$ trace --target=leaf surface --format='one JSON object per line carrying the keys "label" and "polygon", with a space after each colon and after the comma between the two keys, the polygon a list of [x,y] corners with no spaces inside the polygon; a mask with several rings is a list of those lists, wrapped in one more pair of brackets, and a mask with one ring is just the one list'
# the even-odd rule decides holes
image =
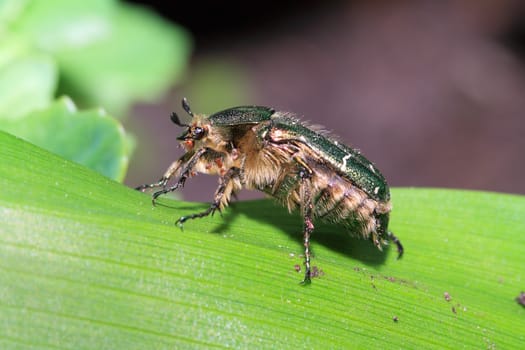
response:
{"label": "leaf surface", "polygon": [[152,207],[149,195],[137,192],[84,168],[0,131],[0,289],[0,348],[77,349],[270,348],[366,348],[443,349],[520,348],[524,342],[525,309],[514,300],[523,288],[523,254],[525,247],[525,197],[502,194],[434,189],[394,189],[391,228],[403,242],[406,252],[399,261],[393,248],[378,253],[370,242],[353,239],[334,226],[318,224],[312,240],[315,256],[312,264],[323,272],[309,287],[298,285],[303,273],[296,273],[294,265],[302,266],[301,220],[268,200],[235,203],[221,215],[187,222],[183,231],[173,225],[176,217],[205,209],[206,205],[161,199],[159,206]]}

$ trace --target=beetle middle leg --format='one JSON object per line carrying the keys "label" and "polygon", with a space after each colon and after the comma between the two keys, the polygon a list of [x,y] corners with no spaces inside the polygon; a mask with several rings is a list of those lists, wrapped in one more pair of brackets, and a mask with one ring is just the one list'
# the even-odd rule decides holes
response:
{"label": "beetle middle leg", "polygon": [[213,215],[216,210],[221,211],[221,207],[226,206],[230,197],[234,192],[234,188],[230,186],[232,186],[232,181],[238,180],[240,175],[240,169],[236,167],[231,167],[226,173],[220,180],[220,184],[215,193],[214,200],[208,209],[202,212],[180,217],[176,222],[182,228],[183,223],[190,219],[201,218],[209,215]]}
{"label": "beetle middle leg", "polygon": [[305,277],[301,284],[307,284],[311,283],[311,265],[310,260],[311,260],[310,237],[314,229],[313,220],[313,203],[311,185],[311,179],[313,172],[311,168],[306,163],[302,158],[295,157],[295,161],[298,163],[299,169],[298,174],[300,178],[300,191],[301,209],[303,220],[303,242],[305,250],[304,252],[305,258]]}

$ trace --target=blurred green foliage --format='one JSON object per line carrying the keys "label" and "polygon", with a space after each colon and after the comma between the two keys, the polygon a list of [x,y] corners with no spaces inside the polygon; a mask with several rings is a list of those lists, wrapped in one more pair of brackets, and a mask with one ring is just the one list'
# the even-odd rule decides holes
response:
{"label": "blurred green foliage", "polygon": [[[184,83],[184,94],[188,99],[192,107],[200,113],[211,114],[223,109],[234,106],[250,104],[256,104],[253,98],[254,92],[251,88],[252,85],[248,79],[249,73],[242,69],[243,65],[238,63],[234,59],[217,55],[208,55],[206,59],[201,59],[192,64],[191,80]],[[180,108],[180,100],[175,100],[173,108],[175,109]]]}
{"label": "blurred green foliage", "polygon": [[[156,101],[179,79],[187,64],[191,49],[191,41],[186,31],[161,18],[148,9],[113,0],[74,1],[70,0],[55,0],[51,2],[36,0],[0,0],[0,128],[72,160],[76,161],[119,181],[124,178],[131,150],[130,136],[126,136],[120,123],[112,117],[123,118],[134,103]],[[82,108],[91,108],[87,111],[78,111],[73,100]],[[112,116],[105,113],[92,107],[104,107]]]}

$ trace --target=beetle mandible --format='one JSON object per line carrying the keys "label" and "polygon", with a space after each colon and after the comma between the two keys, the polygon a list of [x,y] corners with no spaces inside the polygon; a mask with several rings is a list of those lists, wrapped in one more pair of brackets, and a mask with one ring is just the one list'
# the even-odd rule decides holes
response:
{"label": "beetle mandible", "polygon": [[[175,124],[186,129],[178,138],[187,152],[172,164],[158,182],[137,187],[141,191],[151,188],[163,188],[152,195],[153,204],[159,196],[176,190],[184,185],[185,181],[195,173],[219,175],[219,184],[210,207],[202,212],[180,217],[176,222],[180,226],[189,219],[201,218],[227,207],[232,196],[243,188],[259,190],[269,194],[290,211],[300,209],[303,221],[305,271],[304,284],[311,281],[311,261],[310,237],[314,229],[314,219],[344,224],[350,233],[371,240],[379,250],[390,240],[396,245],[399,259],[403,253],[403,247],[395,235],[388,230],[389,214],[391,210],[390,193],[386,180],[377,168],[358,151],[339,142],[325,132],[309,126],[290,113],[277,111],[270,107],[258,106],[242,106],[227,109],[208,116],[193,113],[185,97],[182,101],[183,109],[193,118],[189,124],[183,124],[177,114],[173,113],[170,118]],[[167,186],[171,179],[177,179],[172,186]]]}

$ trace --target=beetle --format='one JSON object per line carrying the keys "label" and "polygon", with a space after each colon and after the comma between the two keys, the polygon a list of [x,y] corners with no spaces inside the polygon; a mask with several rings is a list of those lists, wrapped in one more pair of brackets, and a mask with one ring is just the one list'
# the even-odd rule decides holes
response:
{"label": "beetle", "polygon": [[[182,123],[176,112],[171,115],[172,122],[185,130],[178,138],[187,152],[172,163],[158,182],[137,187],[141,191],[152,188],[162,188],[151,196],[153,204],[159,196],[183,187],[187,179],[197,173],[219,175],[219,185],[215,192],[213,201],[207,210],[179,218],[176,222],[181,227],[188,220],[208,216],[227,207],[232,196],[243,188],[258,190],[269,194],[290,211],[300,209],[303,221],[303,235],[305,274],[303,283],[310,283],[312,275],[310,241],[315,219],[343,224],[350,233],[371,240],[379,250],[391,240],[397,247],[399,259],[404,251],[400,241],[388,228],[391,205],[389,188],[383,175],[373,164],[358,151],[341,143],[328,133],[299,120],[294,114],[263,106],[242,106],[227,109],[208,116],[193,113],[185,97],[182,101],[182,107],[192,118],[189,124]],[[167,186],[172,179],[176,180],[173,185]]]}

